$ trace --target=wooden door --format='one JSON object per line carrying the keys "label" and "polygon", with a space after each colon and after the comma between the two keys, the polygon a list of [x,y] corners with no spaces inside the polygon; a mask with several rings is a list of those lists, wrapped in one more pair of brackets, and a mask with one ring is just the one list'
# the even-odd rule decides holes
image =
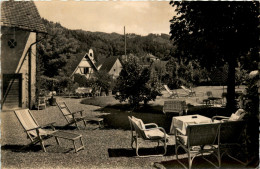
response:
{"label": "wooden door", "polygon": [[3,97],[2,104],[2,109],[13,109],[17,108],[22,107],[22,75],[20,74],[3,74],[3,92],[2,99]]}

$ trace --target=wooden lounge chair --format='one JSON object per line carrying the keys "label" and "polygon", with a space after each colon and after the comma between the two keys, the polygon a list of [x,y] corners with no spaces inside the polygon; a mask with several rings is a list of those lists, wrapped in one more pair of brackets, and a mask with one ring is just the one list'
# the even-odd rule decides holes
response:
{"label": "wooden lounge chair", "polygon": [[196,92],[191,89],[188,88],[182,85],[181,88],[186,92],[188,97],[196,96]]}
{"label": "wooden lounge chair", "polygon": [[163,85],[166,90],[169,94],[170,96],[169,95],[170,98],[175,97],[173,98],[178,97],[179,97],[177,91],[172,90],[171,91],[167,85]]}
{"label": "wooden lounge chair", "polygon": [[[161,156],[165,155],[167,151],[167,141],[169,136],[168,136],[163,128],[158,126],[157,124],[153,123],[144,124],[141,119],[135,118],[133,115],[132,117],[128,116],[131,128],[131,147],[134,148],[133,145],[134,141],[136,144],[136,155],[139,157]],[[142,141],[140,140],[151,142],[157,142],[159,147],[159,145],[161,141],[164,145],[164,152],[163,154],[153,155],[140,156],[138,152],[140,142]]]}
{"label": "wooden lounge chair", "polygon": [[[220,158],[214,153],[217,149],[215,145],[217,144],[220,125],[220,123],[209,123],[207,124],[203,124],[189,125],[187,126],[186,135],[180,134],[182,133],[179,128],[175,128],[175,133],[176,145],[175,149],[176,157],[177,161],[186,168],[190,168],[192,167],[192,163],[195,157],[199,156],[197,155],[202,155],[203,159],[204,159],[211,164],[216,167],[218,166],[212,162],[205,157],[204,154],[207,153],[213,153],[220,162]],[[188,167],[178,159],[178,149],[181,147],[187,152],[188,156]]]}
{"label": "wooden lounge chair", "polygon": [[[75,152],[77,152],[82,149],[84,149],[84,144],[82,140],[82,135],[67,132],[55,130],[53,123],[48,124],[43,126],[38,125],[38,124],[35,119],[31,113],[29,109],[22,109],[20,110],[16,110],[14,111],[20,123],[24,129],[24,130],[31,142],[31,143],[23,147],[24,148],[34,144],[40,143],[41,146],[44,152],[46,152],[46,149],[44,144],[44,140],[49,139],[47,138],[55,137],[57,144],[60,145],[59,138],[67,139],[73,141]],[[75,143],[78,139],[82,145],[78,148],[77,148]],[[53,131],[43,129],[43,127],[47,127],[45,126],[51,126],[52,130]]]}
{"label": "wooden lounge chair", "polygon": [[86,128],[86,123],[89,121],[93,121],[97,122],[100,128],[103,127],[103,118],[94,118],[96,117],[91,118],[86,116],[83,116],[83,112],[84,110],[77,111],[72,113],[68,107],[65,102],[59,102],[61,103],[56,102],[57,105],[60,110],[65,118],[67,122],[67,124],[65,126],[76,124],[74,125],[79,129],[78,123],[82,121],[84,121],[83,122]]}
{"label": "wooden lounge chair", "polygon": [[178,113],[179,116],[180,114],[180,116],[184,114],[187,114],[187,106],[185,101],[177,100],[173,100],[169,101],[164,101],[163,112],[164,114],[171,113]]}

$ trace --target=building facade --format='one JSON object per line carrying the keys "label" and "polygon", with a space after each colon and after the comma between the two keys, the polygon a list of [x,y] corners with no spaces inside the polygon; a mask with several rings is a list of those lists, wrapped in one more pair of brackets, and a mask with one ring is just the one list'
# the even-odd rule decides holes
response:
{"label": "building facade", "polygon": [[37,9],[33,2],[26,2],[6,1],[1,4],[1,74],[2,79],[1,104],[3,110],[10,110],[20,108],[32,108],[36,100],[35,96],[36,92],[36,55],[37,33],[46,33],[46,29],[42,23],[41,24],[41,19]]}

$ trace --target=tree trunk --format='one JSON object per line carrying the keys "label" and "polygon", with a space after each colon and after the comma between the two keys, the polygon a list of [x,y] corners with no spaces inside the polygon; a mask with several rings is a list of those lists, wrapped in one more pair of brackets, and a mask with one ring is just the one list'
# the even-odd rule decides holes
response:
{"label": "tree trunk", "polygon": [[228,68],[228,72],[227,89],[227,104],[226,106],[228,110],[232,113],[236,110],[236,104],[237,104],[235,100],[235,69],[236,63],[235,56],[234,58],[231,54],[231,58],[230,56],[228,63],[229,64]]}

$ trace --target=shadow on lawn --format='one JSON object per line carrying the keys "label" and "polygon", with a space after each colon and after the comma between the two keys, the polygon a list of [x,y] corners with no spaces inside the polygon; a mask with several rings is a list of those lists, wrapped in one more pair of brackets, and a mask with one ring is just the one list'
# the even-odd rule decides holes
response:
{"label": "shadow on lawn", "polygon": [[[236,161],[231,159],[226,156],[223,156],[221,162],[221,168],[256,168],[252,166],[245,166],[241,164]],[[164,169],[183,168],[183,166],[176,160],[171,160],[167,161],[155,162],[153,166],[156,168]],[[215,167],[202,158],[202,156],[199,156],[195,158],[192,163],[192,168],[208,168],[206,169],[213,168],[217,168]],[[216,165],[218,165],[218,163],[216,157],[213,155],[208,155],[204,157],[207,159],[208,159]],[[185,158],[181,159],[179,159],[181,162],[187,166],[188,166],[188,160],[186,156]]]}
{"label": "shadow on lawn", "polygon": [[[112,128],[119,129],[130,130],[130,125],[128,120],[128,116],[134,116],[143,120],[144,123],[155,123],[159,126],[164,128],[168,134],[168,132],[169,132],[172,119],[172,117],[179,115],[175,113],[170,113],[164,114],[162,111],[163,106],[159,105],[152,105],[140,107],[138,110],[132,111],[129,105],[116,104],[114,105],[109,105],[99,109],[98,111],[101,111],[107,114],[102,115],[102,118],[104,118],[104,122],[107,129]],[[194,106],[188,105],[188,110],[187,114],[189,115],[198,114],[211,118],[214,116],[219,115],[226,116],[230,116],[231,112],[230,113],[224,108],[213,107],[203,106]]]}
{"label": "shadow on lawn", "polygon": [[[8,144],[0,147],[2,148],[0,149],[5,150],[9,150],[13,152],[38,152],[42,150],[41,146],[39,145],[34,145],[26,147],[24,146],[26,145],[8,145]],[[50,146],[48,145],[44,146],[46,147]]]}
{"label": "shadow on lawn", "polygon": [[[8,151],[24,153],[33,152],[43,152],[42,147],[39,145],[33,145],[29,146],[23,145],[9,145],[7,144],[0,147],[2,148],[0,149]],[[73,150],[75,149],[71,148],[65,148],[60,146],[52,145],[45,145],[45,149],[46,148],[48,153],[68,153],[72,151]]]}
{"label": "shadow on lawn", "polygon": [[[108,151],[109,157],[136,157],[136,149],[128,148],[124,148],[110,149],[109,147]],[[163,146],[158,146],[160,147],[152,148],[139,148],[139,155],[152,155],[161,154],[165,151],[164,150]],[[165,156],[171,156],[175,155],[175,145],[168,145],[167,148],[167,152]]]}
{"label": "shadow on lawn", "polygon": [[[57,130],[75,130],[78,128],[75,126],[70,125],[72,126],[65,126],[67,125],[63,126],[55,126],[53,127]],[[47,127],[44,127],[44,129],[51,129],[49,130],[53,129],[49,126],[45,126]],[[79,126],[80,128],[82,127],[80,126]]]}

